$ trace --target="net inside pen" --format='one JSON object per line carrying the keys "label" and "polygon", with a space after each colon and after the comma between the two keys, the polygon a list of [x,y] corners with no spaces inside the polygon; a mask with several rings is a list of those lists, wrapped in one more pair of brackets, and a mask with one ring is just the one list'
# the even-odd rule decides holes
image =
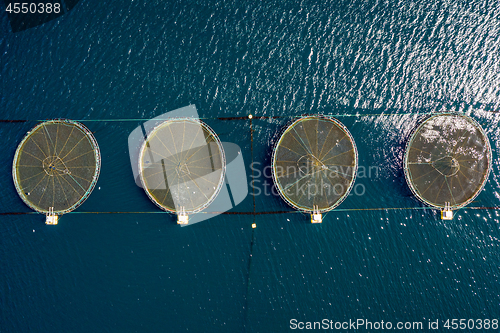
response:
{"label": "net inside pen", "polygon": [[465,115],[450,114],[435,115],[426,120],[415,130],[408,143],[405,154],[404,169],[407,182],[412,191],[422,202],[435,207],[444,207],[447,201],[453,209],[462,207],[473,201],[483,188],[487,180],[491,166],[491,148],[487,137],[478,123]]}
{"label": "net inside pen", "polygon": [[139,160],[139,168],[142,185],[150,199],[158,206],[164,210],[176,213],[183,211],[187,213],[196,213],[208,207],[216,197],[224,183],[225,171],[225,156],[220,140],[210,127],[202,122],[194,119],[175,119],[162,122],[150,132],[142,147]]}
{"label": "net inside pen", "polygon": [[17,148],[13,164],[13,176],[16,189],[23,201],[31,208],[42,213],[47,213],[52,206],[55,214],[61,214],[74,210],[86,200],[95,186],[99,175],[101,162],[99,147],[92,133],[82,124],[68,120],[53,120],[38,124],[27,134]]}
{"label": "net inside pen", "polygon": [[310,212],[316,207],[320,211],[328,211],[339,205],[349,193],[354,183],[358,160],[356,146],[351,135],[345,126],[335,119],[326,117],[304,117],[294,122],[285,129],[273,151],[272,164],[272,169],[274,181],[281,196],[288,204],[299,210]]}

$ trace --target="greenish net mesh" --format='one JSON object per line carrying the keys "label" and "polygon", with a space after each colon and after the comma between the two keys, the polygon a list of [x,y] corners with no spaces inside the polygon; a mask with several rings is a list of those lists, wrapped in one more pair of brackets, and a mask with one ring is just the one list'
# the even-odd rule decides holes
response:
{"label": "greenish net mesh", "polygon": [[349,193],[354,183],[358,163],[357,150],[353,139],[348,130],[336,119],[325,117],[310,116],[299,119],[286,128],[273,151],[272,162],[272,172],[274,181],[280,194],[285,201],[293,207],[302,211],[311,212],[316,206],[319,211],[328,211],[339,205]]}
{"label": "greenish net mesh", "polygon": [[139,167],[142,186],[151,200],[162,209],[175,213],[183,211],[187,213],[196,213],[208,207],[216,197],[224,183],[226,161],[222,145],[216,134],[206,124],[194,119],[175,119],[165,121],[152,130],[143,144],[139,159]]}
{"label": "greenish net mesh", "polygon": [[451,114],[440,114],[425,120],[413,133],[407,145],[404,161],[404,169],[407,182],[410,188],[417,198],[428,205],[436,207],[444,207],[448,201],[453,209],[462,207],[473,201],[485,185],[491,168],[491,148],[487,137],[478,123],[465,115]]}
{"label": "greenish net mesh", "polygon": [[60,214],[72,211],[84,202],[90,194],[95,186],[99,175],[101,162],[99,148],[95,139],[91,132],[82,124],[68,120],[52,120],[37,125],[27,134],[17,148],[13,164],[13,178],[17,192],[27,205],[38,212],[47,213],[52,206],[55,214]]}

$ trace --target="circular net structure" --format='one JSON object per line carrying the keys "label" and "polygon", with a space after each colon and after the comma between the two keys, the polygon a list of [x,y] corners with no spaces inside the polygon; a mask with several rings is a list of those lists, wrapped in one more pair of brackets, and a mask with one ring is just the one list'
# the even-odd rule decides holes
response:
{"label": "circular net structure", "polygon": [[41,213],[48,213],[52,206],[54,214],[62,214],[74,210],[86,200],[95,186],[100,172],[101,160],[99,147],[92,133],[82,124],[68,120],[53,120],[38,124],[23,138],[16,151],[13,163],[13,178],[16,189],[21,198],[30,208]]}
{"label": "circular net structure", "polygon": [[210,127],[200,121],[193,119],[174,119],[165,121],[153,129],[142,146],[139,158],[139,169],[142,186],[151,200],[162,209],[173,213],[184,212],[188,214],[198,212],[209,206],[216,197],[224,183],[226,162],[224,152],[220,140]]}
{"label": "circular net structure", "polygon": [[355,179],[358,162],[357,150],[353,138],[345,126],[335,119],[326,117],[308,116],[297,120],[286,128],[273,150],[272,163],[272,173],[274,181],[281,196],[288,204],[297,209],[310,213],[316,209],[322,212],[331,210],[340,204],[350,192]]}
{"label": "circular net structure", "polygon": [[483,188],[487,180],[491,166],[491,150],[488,138],[478,123],[465,115],[451,114],[441,114],[430,117],[416,128],[407,145],[404,160],[404,171],[407,182],[414,195],[425,204],[436,207],[444,207],[445,203],[449,203],[451,208],[463,207],[473,201]]}

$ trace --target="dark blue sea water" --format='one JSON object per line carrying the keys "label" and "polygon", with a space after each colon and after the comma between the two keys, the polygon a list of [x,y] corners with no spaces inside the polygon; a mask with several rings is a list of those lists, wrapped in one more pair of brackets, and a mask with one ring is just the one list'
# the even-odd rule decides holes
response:
{"label": "dark blue sea water", "polygon": [[[500,207],[500,167],[498,156],[500,145],[500,2],[484,0],[449,0],[239,1],[81,0],[75,8],[56,20],[13,34],[6,13],[0,15],[1,119],[21,119],[29,122],[0,123],[1,146],[0,187],[0,332],[289,332],[291,319],[306,321],[364,319],[374,322],[423,321],[425,332],[429,321],[441,320],[439,332],[445,319],[492,319],[500,317],[500,210],[473,207]],[[160,212],[134,182],[127,148],[128,135],[141,121],[94,121],[124,119],[148,119],[190,104],[195,104],[202,119],[226,141],[240,145],[247,168],[248,183],[256,176],[251,195],[231,211],[255,212],[292,211],[279,197],[263,193],[272,179],[258,173],[267,172],[273,144],[292,116],[321,113],[336,115],[352,133],[359,151],[360,166],[366,170],[356,180],[357,190],[318,225],[310,225],[308,216],[299,213],[222,215],[181,229],[171,215]],[[493,168],[484,190],[470,206],[457,212],[453,221],[441,221],[438,212],[426,208],[410,194],[402,169],[402,158],[407,137],[426,113],[452,111],[468,114],[484,127],[493,148]],[[30,212],[17,195],[12,181],[11,166],[17,144],[37,120],[60,118],[78,119],[93,131],[102,151],[102,171],[95,191],[77,211],[63,216],[58,226],[45,226],[43,215],[4,215],[11,212]],[[246,120],[221,120],[217,117],[245,117],[249,114],[278,118]],[[101,214],[126,211],[151,213],[133,214]],[[491,328],[461,331],[496,331]]]}

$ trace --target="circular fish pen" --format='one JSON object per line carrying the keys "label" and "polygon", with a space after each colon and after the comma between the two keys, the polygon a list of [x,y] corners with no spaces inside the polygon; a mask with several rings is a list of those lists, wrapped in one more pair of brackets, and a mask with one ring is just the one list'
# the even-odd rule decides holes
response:
{"label": "circular fish pen", "polygon": [[430,206],[442,208],[448,207],[454,209],[465,206],[474,200],[483,188],[487,180],[491,167],[492,154],[488,138],[479,124],[468,116],[456,114],[441,114],[430,117],[417,127],[413,133],[407,145],[404,160],[404,170],[407,183],[414,195],[421,201]]}
{"label": "circular fish pen", "polygon": [[77,122],[68,120],[51,120],[39,124],[29,131],[17,148],[13,163],[13,178],[16,189],[22,200],[31,208],[39,213],[60,215],[74,210],[86,200],[94,188],[100,173],[101,159],[99,147],[92,133],[83,125]]}
{"label": "circular fish pen", "polygon": [[357,148],[351,135],[345,126],[333,118],[321,116],[308,116],[296,120],[284,130],[273,151],[272,158],[272,176],[278,191],[283,200],[296,209],[306,212],[326,212],[336,207],[346,198],[353,186],[357,172],[358,160]]}
{"label": "circular fish pen", "polygon": [[224,182],[226,161],[222,144],[213,130],[207,125],[200,121],[193,119],[174,119],[162,122],[151,131],[142,146],[139,158],[139,169],[142,186],[150,199],[159,207],[166,211],[178,214],[190,214],[199,212],[209,206],[217,196]]}

